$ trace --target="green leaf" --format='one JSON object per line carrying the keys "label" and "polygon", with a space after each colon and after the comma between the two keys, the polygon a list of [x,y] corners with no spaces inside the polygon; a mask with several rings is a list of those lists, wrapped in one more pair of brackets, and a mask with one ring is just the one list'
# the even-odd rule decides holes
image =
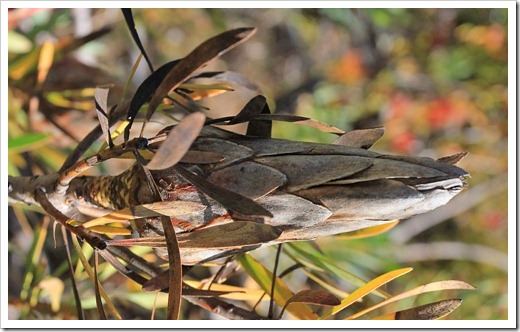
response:
{"label": "green leaf", "polygon": [[38,148],[47,143],[51,136],[50,134],[34,133],[29,133],[22,136],[17,137],[8,139],[8,148],[9,152],[15,152],[20,153],[37,149]]}
{"label": "green leaf", "polygon": [[[269,294],[271,291],[272,273],[259,262],[247,254],[239,256],[238,261],[244,269],[258,284],[263,290]],[[294,295],[290,289],[278,276],[275,280],[274,300],[281,308]],[[299,303],[295,303],[287,310],[292,314],[300,319],[318,319],[318,317],[310,308],[303,304]]]}

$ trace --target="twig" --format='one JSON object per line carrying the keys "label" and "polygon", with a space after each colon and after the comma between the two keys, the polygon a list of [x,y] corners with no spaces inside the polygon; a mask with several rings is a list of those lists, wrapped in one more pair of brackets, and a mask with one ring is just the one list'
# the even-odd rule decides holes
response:
{"label": "twig", "polygon": [[185,297],[186,300],[206,310],[222,316],[229,319],[236,320],[240,319],[243,320],[263,320],[267,319],[266,317],[259,315],[255,313],[226,302],[216,298]]}
{"label": "twig", "polygon": [[274,308],[274,294],[276,281],[276,277],[277,269],[280,257],[282,246],[282,244],[279,244],[277,248],[275,263],[273,271],[273,276],[272,280],[270,296],[270,300],[268,314],[268,318],[271,319],[273,318],[274,312],[273,314]]}
{"label": "twig", "polygon": [[38,188],[35,193],[35,198],[36,200],[44,210],[48,214],[54,218],[69,231],[88,243],[94,248],[102,250],[107,247],[106,243],[100,238],[96,236],[91,234],[86,228],[80,225],[74,226],[68,223],[69,218],[63,214],[53,206],[47,198],[45,192],[40,188]]}
{"label": "twig", "polygon": [[69,185],[72,180],[88,169],[93,167],[104,161],[120,156],[125,153],[134,151],[135,150],[141,150],[147,148],[148,144],[148,140],[145,138],[137,138],[109,149],[104,150],[95,155],[82,160],[60,173],[60,176],[57,183],[56,192],[59,194],[63,193],[67,190]]}

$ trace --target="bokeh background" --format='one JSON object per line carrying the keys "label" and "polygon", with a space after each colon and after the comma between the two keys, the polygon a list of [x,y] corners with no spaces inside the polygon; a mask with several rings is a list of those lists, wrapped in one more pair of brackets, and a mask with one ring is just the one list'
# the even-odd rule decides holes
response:
{"label": "bokeh background", "polygon": [[[396,9],[134,9],[136,24],[145,48],[156,66],[185,55],[204,40],[225,30],[245,26],[254,26],[259,30],[250,40],[210,64],[209,69],[238,71],[259,85],[264,92],[274,112],[308,116],[346,130],[384,126],[386,135],[371,148],[379,152],[437,158],[462,151],[470,154],[458,164],[471,174],[467,188],[448,205],[431,213],[402,221],[388,232],[368,239],[349,240],[337,236],[315,241],[328,256],[350,271],[368,280],[387,271],[411,265],[415,271],[392,282],[387,291],[410,289],[431,281],[451,279],[463,280],[477,287],[476,291],[455,294],[464,300],[463,305],[445,319],[507,319],[507,263],[508,57],[507,9]],[[115,9],[65,9],[43,10],[22,9],[9,11],[9,175],[16,175],[56,170],[73,147],[97,123],[91,95],[96,84],[115,83],[109,98],[118,101],[139,52],[130,37],[121,12]],[[9,212],[9,296],[13,318],[19,317],[27,271],[23,258],[38,232],[41,215],[22,212],[16,207]],[[56,55],[43,86],[34,81],[30,66],[45,40],[66,45]],[[273,137],[331,143],[335,137],[309,128],[283,123],[274,125]],[[234,114],[252,96],[239,89],[233,93],[212,98],[207,105],[213,113]],[[43,304],[35,318],[73,318],[72,297],[66,296],[59,312],[46,311]],[[52,251],[52,238],[49,234],[51,245],[41,256],[48,261],[41,272],[59,267],[60,256]],[[66,40],[78,40],[104,27],[112,30],[78,47],[71,47]],[[131,93],[149,73],[143,60],[127,90]],[[32,89],[47,91],[46,100],[35,107],[27,94]],[[255,251],[254,256],[265,262],[273,261],[274,247]],[[295,273],[287,280],[288,284],[304,285],[309,282],[304,274]],[[127,165],[111,164],[94,171],[116,173]],[[438,294],[423,295],[423,299],[438,300]],[[139,289],[129,284],[126,291],[138,293]],[[192,318],[209,318],[203,314],[190,313]]]}

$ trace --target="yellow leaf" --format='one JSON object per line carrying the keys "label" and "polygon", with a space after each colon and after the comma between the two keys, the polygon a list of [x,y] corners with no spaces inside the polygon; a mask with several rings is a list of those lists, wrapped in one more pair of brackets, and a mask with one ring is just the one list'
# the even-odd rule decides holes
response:
{"label": "yellow leaf", "polygon": [[53,312],[58,312],[60,308],[61,298],[64,289],[64,285],[62,281],[58,278],[54,277],[47,277],[39,282],[39,286],[43,292],[40,296],[48,295],[50,300],[51,308]]}
{"label": "yellow leaf", "polygon": [[37,80],[38,84],[42,84],[45,80],[49,71],[50,67],[51,67],[53,62],[55,49],[54,47],[54,43],[48,40],[43,43],[40,51],[37,69],[38,69]]}
{"label": "yellow leaf", "polygon": [[[240,287],[223,284],[214,283],[211,287],[211,290],[219,291],[232,292],[232,293],[221,295],[220,297],[234,300],[245,301],[257,301],[264,293],[264,291],[257,289],[251,289]],[[185,283],[192,287],[197,289],[201,289],[202,284],[200,281],[192,280],[184,280]],[[264,297],[264,300],[268,300],[268,297]]]}
{"label": "yellow leaf", "polygon": [[[272,273],[259,262],[254,259],[249,254],[240,256],[238,260],[241,265],[246,271],[258,284],[263,290],[269,294],[271,291]],[[288,300],[294,295],[288,286],[278,277],[275,280],[275,287],[273,299],[279,306],[283,307]],[[300,319],[318,319],[318,317],[307,305],[300,303],[294,303],[288,310],[289,312]]]}
{"label": "yellow leaf", "polygon": [[189,201],[159,201],[161,202],[150,203],[128,208],[111,213],[105,216],[88,221],[82,224],[85,228],[90,228],[94,226],[103,225],[114,222],[125,222],[132,219],[161,216],[169,216],[169,217],[188,214],[203,211],[206,207],[205,205]]}
{"label": "yellow leaf", "polygon": [[129,229],[120,227],[106,226],[101,225],[99,226],[93,226],[89,228],[91,231],[102,234],[111,235],[131,235],[132,232]]}
{"label": "yellow leaf", "polygon": [[435,282],[419,286],[411,290],[406,291],[400,294],[394,296],[388,299],[373,306],[363,310],[345,319],[349,320],[354,319],[363,315],[369,312],[393,302],[401,300],[410,297],[429,292],[431,292],[452,289],[466,289],[471,290],[475,289],[473,286],[464,282],[455,280],[448,280],[444,281]]}
{"label": "yellow leaf", "polygon": [[379,235],[386,232],[396,226],[399,222],[399,220],[395,220],[395,221],[388,223],[380,225],[374,226],[351,232],[336,236],[335,239],[347,240],[360,239],[374,236]]}
{"label": "yellow leaf", "polygon": [[319,319],[324,319],[329,317],[335,314],[349,306],[356,301],[362,298],[376,289],[384,285],[392,280],[405,274],[413,270],[414,269],[409,267],[392,271],[384,274],[372,280],[352,293],[342,301],[340,305],[332,307],[325,312]]}

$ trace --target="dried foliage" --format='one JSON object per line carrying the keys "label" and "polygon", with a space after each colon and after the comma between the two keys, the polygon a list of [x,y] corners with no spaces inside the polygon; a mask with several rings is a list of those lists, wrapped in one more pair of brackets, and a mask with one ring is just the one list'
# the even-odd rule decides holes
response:
{"label": "dried foliage", "polygon": [[[282,252],[297,264],[285,274],[301,269],[320,286],[320,290],[302,289],[295,293],[276,271],[277,257],[274,272],[247,253],[258,248],[287,242],[306,241],[338,234],[359,238],[372,236],[388,230],[400,220],[431,211],[446,204],[466,186],[467,172],[454,165],[467,155],[461,152],[437,159],[380,153],[369,150],[384,134],[382,127],[344,131],[334,126],[300,115],[271,113],[266,97],[254,83],[237,73],[199,71],[211,61],[250,38],[257,29],[241,28],[226,31],[207,39],[182,58],[167,62],[145,78],[131,97],[123,97],[116,103],[110,101],[107,85],[87,82],[94,92],[89,97],[100,124],[86,135],[67,156],[61,155],[62,164],[39,176],[9,176],[9,202],[38,206],[72,234],[74,246],[81,263],[74,270],[67,250],[74,292],[78,293],[76,281],[84,269],[93,284],[98,318],[126,318],[103,288],[104,279],[123,276],[143,288],[136,295],[145,298],[147,292],[155,292],[156,297],[150,309],[156,316],[155,307],[167,308],[161,317],[174,319],[190,317],[182,298],[208,311],[233,319],[261,319],[286,317],[285,312],[298,319],[356,318],[394,302],[429,292],[456,289],[475,289],[465,282],[452,280],[432,282],[400,293],[382,291],[381,286],[409,272],[411,268],[395,269],[371,280],[359,277],[333,263],[315,247],[292,243]],[[38,111],[38,106],[50,103],[45,84],[54,58],[107,32],[103,29],[81,38],[56,44],[44,44],[34,56],[28,54],[23,65],[10,66],[10,78],[17,81],[17,89],[29,95],[29,113]],[[376,319],[439,319],[461,305],[459,299],[434,302],[380,316]],[[338,136],[332,145],[272,138],[273,126],[286,122]],[[234,91],[230,86],[237,86],[255,93],[231,115],[215,116],[200,102]],[[255,290],[226,283],[238,265],[271,297],[268,314],[250,308],[250,299],[261,299]],[[130,158],[135,162],[117,175],[83,175],[111,160]],[[221,270],[196,286],[189,283],[191,271],[223,263]],[[125,9],[123,13],[133,38],[152,70],[153,66],[135,29],[132,11]],[[25,145],[41,144],[48,136],[25,135],[23,142],[10,143],[10,151],[20,153]],[[32,307],[28,294],[24,294],[21,318],[29,318]],[[166,115],[168,122],[148,134],[158,112]],[[356,287],[350,292],[331,282],[328,273]],[[358,302],[370,295],[384,300],[358,307]],[[24,88],[36,74],[36,92],[26,92]],[[89,150],[101,136],[106,143],[92,154]],[[226,130],[237,124],[245,126],[245,135]],[[137,135],[130,130],[134,122],[143,122]],[[35,248],[40,248],[46,225],[39,237],[35,237]],[[247,309],[228,301],[240,299]],[[93,252],[95,266],[90,268],[89,257]],[[273,316],[274,303],[282,310]],[[78,307],[76,318],[82,318],[82,309]],[[313,305],[332,307],[317,310]],[[167,302],[158,306],[159,296]],[[82,249],[77,239],[85,242]],[[98,262],[98,253],[105,261]],[[199,83],[202,78],[212,82]]]}

